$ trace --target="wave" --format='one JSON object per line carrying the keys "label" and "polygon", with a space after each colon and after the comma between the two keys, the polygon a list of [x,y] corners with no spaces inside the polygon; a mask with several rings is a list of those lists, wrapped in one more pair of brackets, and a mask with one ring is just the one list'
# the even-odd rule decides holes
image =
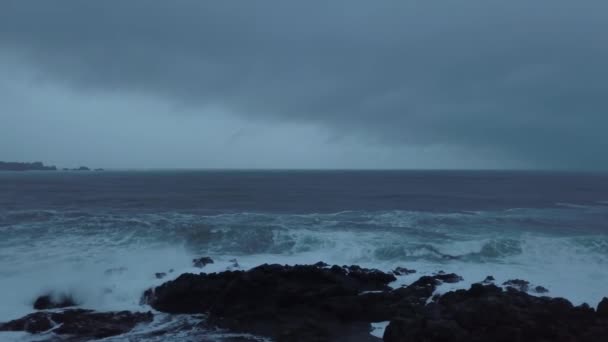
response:
{"label": "wave", "polygon": [[[492,212],[463,212],[439,213],[408,211],[383,211],[379,212],[349,211],[327,214],[224,213],[213,215],[190,212],[132,213],[117,211],[54,211],[0,212],[0,276],[3,280],[0,284],[0,321],[27,313],[35,296],[45,292],[72,293],[86,308],[139,310],[139,294],[147,287],[162,282],[154,277],[154,273],[175,270],[169,277],[184,271],[200,271],[191,267],[190,262],[194,256],[209,255],[219,261],[209,270],[220,271],[233,266],[228,260],[236,258],[243,269],[267,262],[286,264],[325,262],[342,265],[355,264],[389,271],[400,265],[420,271],[417,275],[444,270],[461,274],[470,282],[479,281],[491,274],[498,279],[523,278],[550,288],[552,295],[566,296],[576,302],[593,302],[602,297],[601,289],[608,287],[608,236],[605,225],[608,208],[603,211],[574,208],[522,209]],[[129,270],[123,274],[106,275],[105,271],[112,268]]]}

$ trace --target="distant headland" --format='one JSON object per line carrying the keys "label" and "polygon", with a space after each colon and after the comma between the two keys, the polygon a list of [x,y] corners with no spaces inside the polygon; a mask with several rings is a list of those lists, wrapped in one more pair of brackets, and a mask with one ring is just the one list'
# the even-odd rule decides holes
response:
{"label": "distant headland", "polygon": [[[0,171],[56,171],[59,169],[55,166],[49,166],[45,165],[41,162],[34,162],[30,163],[24,162],[6,162],[0,161]],[[82,166],[81,167],[72,169],[67,168],[63,168],[63,171],[91,171],[90,167]],[[94,170],[97,171],[105,171],[101,167]]]}
{"label": "distant headland", "polygon": [[32,170],[41,171],[54,171],[58,169],[54,166],[46,166],[41,162],[26,163],[16,162],[4,162],[0,161],[0,171],[28,171]]}

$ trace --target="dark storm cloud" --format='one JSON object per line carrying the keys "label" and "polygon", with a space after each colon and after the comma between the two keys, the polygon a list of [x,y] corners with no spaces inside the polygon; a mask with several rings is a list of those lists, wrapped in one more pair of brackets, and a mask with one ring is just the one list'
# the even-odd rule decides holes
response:
{"label": "dark storm cloud", "polygon": [[193,106],[218,106],[251,120],[316,123],[331,128],[337,138],[350,135],[389,145],[447,145],[524,161],[535,167],[586,168],[608,168],[604,152],[608,147],[608,87],[605,82],[608,72],[608,2],[602,1],[402,1],[94,1],[5,1],[0,4],[0,48],[15,54],[49,78],[80,89],[107,89],[150,94]]}

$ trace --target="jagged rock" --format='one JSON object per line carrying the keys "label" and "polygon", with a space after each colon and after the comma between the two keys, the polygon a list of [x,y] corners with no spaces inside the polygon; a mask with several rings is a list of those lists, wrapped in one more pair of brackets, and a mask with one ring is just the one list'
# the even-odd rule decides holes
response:
{"label": "jagged rock", "polygon": [[462,281],[463,279],[462,277],[456,274],[452,273],[446,274],[447,273],[442,273],[434,276],[434,278],[443,282],[448,283],[456,283]]}
{"label": "jagged rock", "polygon": [[416,270],[410,269],[408,269],[404,267],[397,267],[396,269],[391,272],[395,275],[407,275],[416,273]]}
{"label": "jagged rock", "polygon": [[529,282],[524,280],[518,279],[512,279],[503,283],[503,285],[520,291],[523,292],[528,292],[530,284]]}
{"label": "jagged rock", "polygon": [[247,332],[270,337],[279,341],[375,341],[379,340],[370,335],[370,322],[387,320],[396,315],[422,309],[425,300],[433,293],[437,280],[431,277],[427,284],[416,283],[409,287],[393,291],[387,286],[395,277],[377,270],[370,270],[356,266],[323,268],[314,265],[283,266],[279,265],[262,265],[247,271],[230,271],[208,274],[183,274],[176,279],[144,293],[142,300],[157,310],[170,313],[208,313],[209,322],[221,327],[236,331]]}
{"label": "jagged rock", "polygon": [[215,262],[209,257],[200,257],[202,258],[194,259],[193,260],[193,266],[198,268],[202,268],[208,264],[212,264]]}
{"label": "jagged rock", "polygon": [[56,295],[50,293],[38,297],[35,301],[33,305],[34,309],[38,310],[42,310],[58,308],[63,308],[78,305],[71,295],[62,294]]}
{"label": "jagged rock", "polygon": [[423,276],[408,286],[392,290],[387,285],[395,279],[394,275],[355,266],[323,266],[315,264],[294,266],[264,265],[245,271],[230,271],[208,274],[185,274],[156,288],[147,290],[142,297],[142,303],[147,303],[157,310],[170,313],[205,314],[208,318],[205,322],[211,326],[268,337],[276,341],[379,341],[368,334],[371,330],[370,322],[391,321],[385,332],[384,340],[388,342],[423,341],[427,342],[444,341],[468,342],[473,341],[608,341],[608,299],[604,299],[595,311],[587,305],[575,306],[563,298],[536,297],[514,288],[513,285],[530,284],[522,280],[506,281],[506,291],[495,285],[473,284],[469,290],[459,290],[431,297],[442,282],[461,281],[460,276],[443,272],[430,276]]}
{"label": "jagged rock", "polygon": [[380,287],[393,281],[397,280],[395,276],[391,274],[385,273],[376,269],[367,269],[356,265],[350,266],[343,266],[343,269],[347,271],[349,277],[362,280],[366,282],[374,282],[374,287]]}
{"label": "jagged rock", "polygon": [[25,331],[31,333],[40,333],[52,329],[55,334],[62,335],[69,335],[75,337],[89,339],[98,339],[123,334],[129,331],[139,323],[148,322],[152,321],[153,317],[152,313],[134,313],[126,311],[118,312],[106,312],[102,313],[89,310],[75,309],[59,312],[38,312],[30,314],[22,318],[5,323],[0,325],[0,331]]}
{"label": "jagged rock", "polygon": [[597,315],[604,318],[608,318],[608,298],[606,297],[604,297],[600,302],[597,307]]}
{"label": "jagged rock", "polygon": [[391,321],[384,334],[384,341],[389,342],[422,341],[430,342],[441,341],[453,341],[457,342],[474,341],[597,341],[608,340],[608,320],[602,318],[587,306],[574,307],[570,302],[561,298],[536,297],[517,290],[504,291],[499,287],[491,285],[473,284],[469,290],[460,290],[447,293],[438,300],[426,306],[420,315],[403,315]]}
{"label": "jagged rock", "polygon": [[493,283],[495,280],[496,279],[492,276],[490,275],[486,277],[482,282],[482,283],[487,284]]}

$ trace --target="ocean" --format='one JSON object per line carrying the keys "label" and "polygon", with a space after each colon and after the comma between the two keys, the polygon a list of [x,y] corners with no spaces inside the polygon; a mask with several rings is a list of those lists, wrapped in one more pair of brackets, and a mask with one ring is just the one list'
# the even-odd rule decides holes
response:
{"label": "ocean", "polygon": [[[548,288],[550,296],[562,296],[577,304],[585,302],[595,306],[608,292],[608,174],[507,171],[214,171],[9,172],[0,172],[0,322],[18,318],[33,311],[32,303],[38,295],[48,292],[72,294],[83,307],[98,310],[149,311],[150,307],[139,305],[142,291],[186,272],[200,272],[191,262],[194,257],[211,256],[216,262],[204,268],[206,272],[249,268],[264,263],[297,264],[324,262],[341,265],[356,265],[388,271],[400,266],[417,270],[416,274],[398,277],[396,287],[440,270],[463,275],[464,282],[441,286],[441,292],[467,286],[492,274],[499,283],[517,277]],[[152,325],[106,341],[157,341],[170,339],[169,334],[159,339],[149,332],[199,318],[158,314]],[[34,337],[21,333],[0,333],[0,341],[27,341]],[[219,340],[229,335],[208,330],[205,338]],[[175,331],[175,341],[201,338]],[[168,272],[166,279],[156,279],[155,272]]]}

